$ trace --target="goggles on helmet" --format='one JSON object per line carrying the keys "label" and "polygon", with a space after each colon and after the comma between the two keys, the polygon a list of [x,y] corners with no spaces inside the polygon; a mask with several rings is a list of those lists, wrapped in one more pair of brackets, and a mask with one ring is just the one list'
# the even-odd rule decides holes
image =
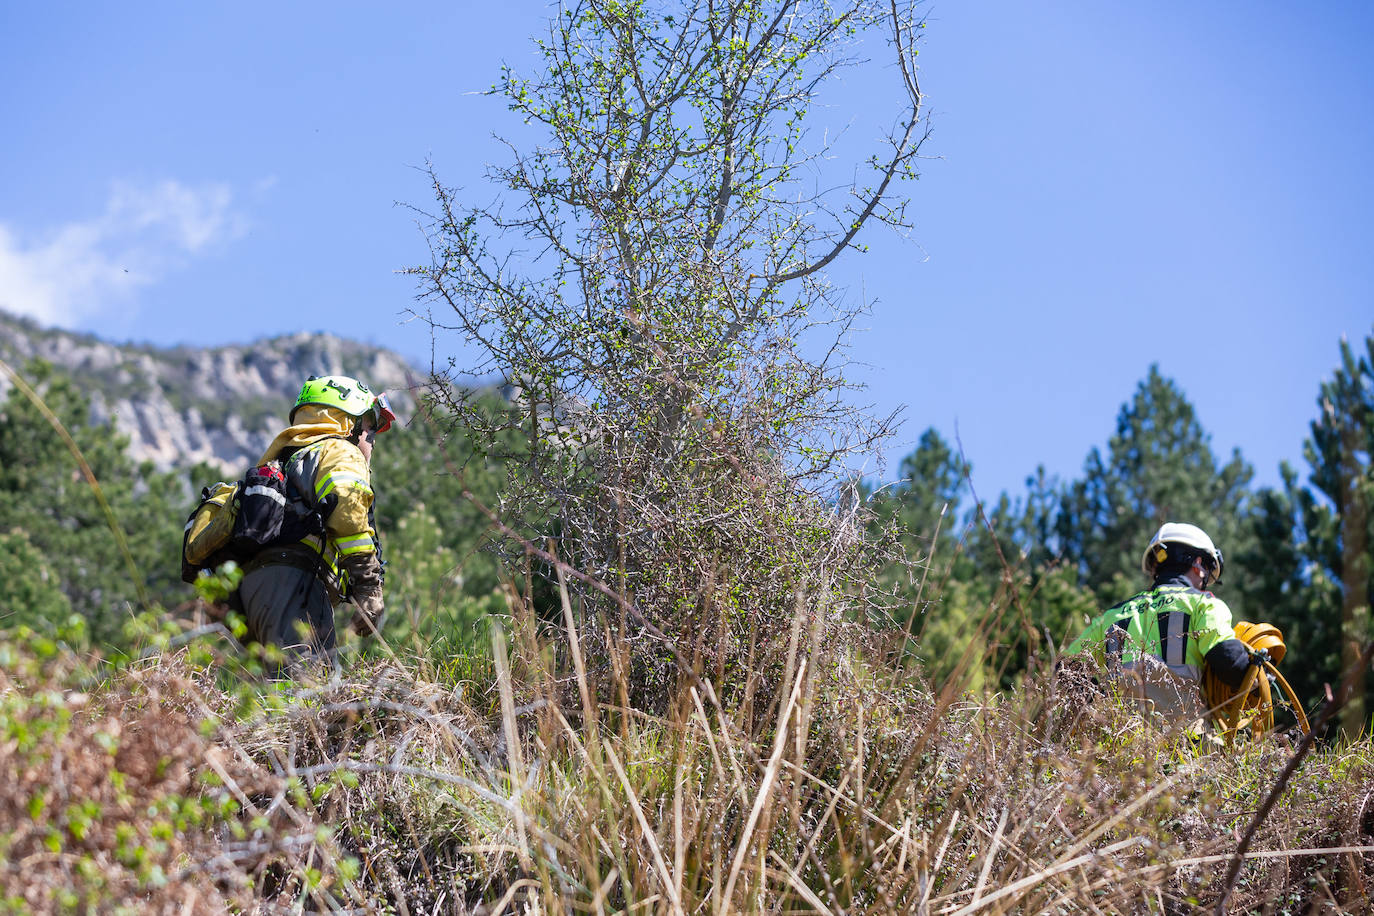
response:
{"label": "goggles on helmet", "polygon": [[368,414],[373,420],[373,429],[378,433],[387,431],[396,417],[386,395],[383,393],[376,395],[369,409]]}

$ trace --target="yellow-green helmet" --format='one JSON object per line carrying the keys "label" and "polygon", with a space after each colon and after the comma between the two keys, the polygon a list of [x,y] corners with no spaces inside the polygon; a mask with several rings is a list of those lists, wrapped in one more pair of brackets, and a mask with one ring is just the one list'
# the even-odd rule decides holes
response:
{"label": "yellow-green helmet", "polygon": [[385,394],[375,394],[363,383],[351,377],[336,375],[322,377],[312,376],[304,383],[290,415],[290,421],[294,422],[295,413],[302,405],[315,404],[337,408],[355,418],[372,415],[374,428],[378,432],[386,431],[395,417]]}

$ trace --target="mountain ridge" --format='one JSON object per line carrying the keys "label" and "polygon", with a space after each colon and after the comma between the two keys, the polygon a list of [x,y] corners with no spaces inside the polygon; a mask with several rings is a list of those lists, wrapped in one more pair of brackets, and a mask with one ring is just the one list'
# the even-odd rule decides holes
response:
{"label": "mountain ridge", "polygon": [[[415,407],[410,388],[428,375],[390,349],[321,332],[300,332],[241,343],[201,347],[182,345],[164,347],[142,343],[112,343],[89,333],[45,327],[33,320],[0,310],[0,356],[18,373],[33,359],[44,360],[80,383],[91,397],[91,422],[110,423],[129,440],[128,454],[136,461],[151,461],[160,471],[205,462],[235,473],[254,461],[283,424],[302,381],[310,375],[344,374],[359,378],[377,390],[387,390],[400,416],[407,416]],[[0,372],[0,397],[8,393],[11,380]]]}

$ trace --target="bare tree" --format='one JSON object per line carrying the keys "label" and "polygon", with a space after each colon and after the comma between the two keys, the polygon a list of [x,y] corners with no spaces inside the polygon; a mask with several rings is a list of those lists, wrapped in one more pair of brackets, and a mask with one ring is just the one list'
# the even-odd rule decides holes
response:
{"label": "bare tree", "polygon": [[[457,330],[483,357],[464,373],[507,380],[519,409],[496,420],[462,400],[463,385],[442,386],[450,409],[491,439],[518,423],[529,441],[502,516],[531,537],[558,532],[561,556],[644,610],[669,637],[693,646],[706,674],[729,681],[743,664],[755,665],[790,628],[795,609],[833,618],[835,597],[860,595],[871,561],[852,512],[835,508],[851,454],[870,450],[888,423],[852,406],[840,342],[855,317],[824,273],[874,223],[906,229],[905,200],[894,193],[899,181],[912,177],[927,130],[914,60],[922,23],[911,0],[710,0],[674,2],[582,0],[560,10],[539,46],[545,70],[529,79],[506,70],[495,90],[544,140],[530,149],[510,144],[511,162],[488,175],[501,188],[500,205],[468,206],[431,171],[438,209],[427,215],[432,262],[413,271],[420,278],[419,308],[438,330]],[[891,129],[848,165],[836,164],[832,133],[813,138],[806,121],[829,81],[872,55],[892,94]],[[657,648],[631,654],[653,682]],[[601,619],[626,637],[644,633],[610,613]],[[824,186],[842,167],[854,180]],[[589,608],[610,606],[588,593]],[[451,361],[448,381],[462,382]]]}

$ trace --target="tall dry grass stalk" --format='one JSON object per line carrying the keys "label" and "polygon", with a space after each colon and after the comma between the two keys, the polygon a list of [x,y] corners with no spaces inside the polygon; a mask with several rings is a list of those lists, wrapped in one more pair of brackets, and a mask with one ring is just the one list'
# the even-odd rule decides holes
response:
{"label": "tall dry grass stalk", "polygon": [[[574,596],[558,588],[562,627],[539,621],[527,597],[511,589],[509,617],[495,631],[492,657],[440,672],[396,654],[315,680],[225,692],[207,664],[185,653],[150,658],[92,681],[68,655],[32,640],[0,644],[0,767],[13,776],[0,788],[0,900],[12,911],[242,912],[463,913],[1177,913],[1213,909],[1221,898],[1228,862],[1292,751],[1276,738],[1231,754],[1154,727],[1099,692],[1087,672],[1070,666],[1053,679],[1030,679],[1016,695],[971,695],[952,682],[935,691],[896,656],[821,640],[821,615],[800,596],[783,660],[786,687],[766,715],[715,701],[684,675],[660,713],[625,706],[623,685],[591,675]],[[1363,744],[1317,750],[1302,763],[1250,840],[1229,912],[1367,912],[1374,879],[1374,750]]]}

